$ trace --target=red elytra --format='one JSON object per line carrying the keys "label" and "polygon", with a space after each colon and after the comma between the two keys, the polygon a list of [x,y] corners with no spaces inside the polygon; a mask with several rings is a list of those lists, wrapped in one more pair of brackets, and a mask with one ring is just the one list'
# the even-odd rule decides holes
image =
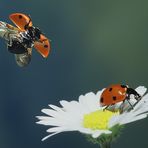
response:
{"label": "red elytra", "polygon": [[127,96],[127,91],[128,87],[125,85],[118,84],[114,84],[109,86],[102,92],[100,100],[100,104],[103,106],[107,106],[112,105],[114,104],[125,100]]}

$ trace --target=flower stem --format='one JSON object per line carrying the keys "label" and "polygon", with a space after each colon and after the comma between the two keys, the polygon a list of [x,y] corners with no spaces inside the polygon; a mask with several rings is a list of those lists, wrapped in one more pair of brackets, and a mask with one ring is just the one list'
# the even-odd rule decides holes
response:
{"label": "flower stem", "polygon": [[112,142],[116,140],[118,138],[123,127],[124,126],[118,125],[113,126],[110,130],[111,131],[113,132],[110,134],[102,134],[97,138],[93,138],[93,137],[89,135],[85,135],[88,141],[92,142],[93,144],[97,144],[101,147],[99,148],[111,148],[111,146]]}
{"label": "flower stem", "polygon": [[106,143],[100,143],[100,148],[111,148],[111,145],[109,141],[109,143],[105,142]]}

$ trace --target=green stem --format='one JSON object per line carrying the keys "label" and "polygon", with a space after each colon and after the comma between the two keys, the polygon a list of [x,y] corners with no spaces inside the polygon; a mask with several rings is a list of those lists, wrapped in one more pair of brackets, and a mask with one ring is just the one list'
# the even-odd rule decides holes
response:
{"label": "green stem", "polygon": [[111,144],[114,140],[118,138],[123,127],[124,126],[118,125],[116,125],[110,129],[112,132],[112,134],[103,134],[101,135],[97,138],[93,138],[92,136],[88,135],[86,136],[88,141],[93,142],[91,143],[96,144],[100,146],[100,148],[111,148]]}
{"label": "green stem", "polygon": [[100,143],[100,148],[111,148],[111,146],[110,142],[103,142],[105,143]]}

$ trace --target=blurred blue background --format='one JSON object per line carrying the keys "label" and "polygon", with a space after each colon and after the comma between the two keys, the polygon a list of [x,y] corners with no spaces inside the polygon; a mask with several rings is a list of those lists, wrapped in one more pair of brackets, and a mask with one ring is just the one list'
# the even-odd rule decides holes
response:
{"label": "blurred blue background", "polygon": [[[36,1],[38,0],[27,1],[23,0],[19,1],[1,0],[0,7],[0,20],[10,23],[12,22],[8,19],[9,14],[16,12],[21,12],[31,15],[34,25],[40,27],[47,37],[51,39],[52,50],[48,59],[43,59],[34,49],[31,64],[25,68],[21,68],[16,65],[13,54],[8,52],[4,40],[0,40],[0,67],[1,69],[0,80],[0,148],[34,148],[57,148],[61,147],[68,148],[82,147],[89,148],[97,148],[97,145],[93,145],[85,140],[85,137],[79,133],[75,132],[63,133],[53,137],[41,143],[42,138],[48,134],[44,131],[48,128],[34,123],[38,120],[34,117],[41,114],[40,110],[47,107],[48,104],[52,104],[59,105],[59,101],[63,99],[70,100],[77,100],[79,95],[84,94],[91,91],[95,92],[113,83],[120,83],[127,84],[134,88],[140,85],[148,86],[148,70],[147,66],[148,60],[148,1],[144,0],[140,1],[136,0],[120,1],[116,0],[112,1],[108,0],[106,1],[96,0],[92,1],[88,0],[52,0]],[[141,121],[127,125],[120,137],[113,145],[113,148],[136,148],[148,146],[147,134],[148,128],[148,118]]]}

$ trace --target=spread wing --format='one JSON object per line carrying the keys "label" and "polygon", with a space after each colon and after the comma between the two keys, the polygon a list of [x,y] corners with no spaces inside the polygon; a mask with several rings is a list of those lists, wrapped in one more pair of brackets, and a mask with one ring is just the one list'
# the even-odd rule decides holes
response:
{"label": "spread wing", "polygon": [[0,21],[0,37],[4,38],[5,40],[9,41],[10,37],[10,34],[14,34],[14,35],[19,33],[20,30],[18,28],[4,22]]}
{"label": "spread wing", "polygon": [[34,47],[44,58],[48,58],[46,57],[48,56],[51,49],[49,40],[43,35],[41,33],[40,40],[35,42]]}
{"label": "spread wing", "polygon": [[30,17],[22,13],[14,13],[10,15],[9,16],[10,20],[22,31],[25,31],[25,26],[27,25],[32,26],[33,25]]}

